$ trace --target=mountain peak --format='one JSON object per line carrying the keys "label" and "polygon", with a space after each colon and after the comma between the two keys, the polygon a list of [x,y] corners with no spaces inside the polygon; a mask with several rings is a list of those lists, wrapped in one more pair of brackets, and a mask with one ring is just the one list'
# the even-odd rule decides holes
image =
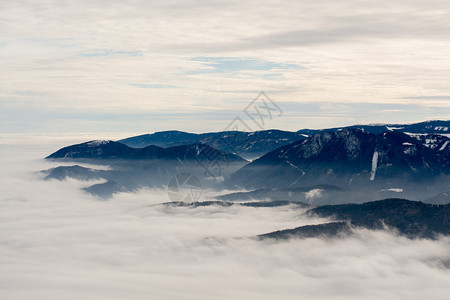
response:
{"label": "mountain peak", "polygon": [[133,149],[123,144],[116,142],[108,140],[93,140],[84,143],[68,146],[61,149],[53,153],[45,158],[80,158],[93,159],[97,158],[104,159],[110,159],[119,158],[124,155],[128,155],[132,153]]}

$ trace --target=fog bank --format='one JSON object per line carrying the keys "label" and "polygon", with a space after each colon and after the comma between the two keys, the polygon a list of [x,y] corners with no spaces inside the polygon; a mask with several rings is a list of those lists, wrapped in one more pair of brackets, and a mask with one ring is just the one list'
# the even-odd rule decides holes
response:
{"label": "fog bank", "polygon": [[2,144],[0,215],[0,299],[256,299],[446,299],[450,291],[450,238],[446,237],[438,240],[410,240],[391,233],[360,230],[353,236],[345,239],[301,239],[286,241],[257,241],[252,236],[276,230],[323,222],[323,219],[312,219],[302,215],[303,210],[296,207],[259,208],[235,206],[227,207],[177,207],[158,205],[169,200],[165,190],[142,190],[135,194],[126,193],[118,194],[108,201],[102,201],[79,189],[93,183],[73,180],[60,181],[42,181],[42,175],[35,172],[57,165],[42,160],[44,149],[33,146],[10,147]]}

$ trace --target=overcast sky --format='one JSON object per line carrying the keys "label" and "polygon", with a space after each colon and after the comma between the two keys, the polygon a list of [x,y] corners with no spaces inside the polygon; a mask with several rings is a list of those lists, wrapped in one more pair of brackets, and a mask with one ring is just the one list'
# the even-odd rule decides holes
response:
{"label": "overcast sky", "polygon": [[274,1],[124,1],[53,1],[0,1],[0,70],[1,132],[4,137],[13,134],[112,133],[140,133],[174,129],[197,132],[223,130],[263,90],[283,111],[282,116],[266,122],[265,127],[292,130],[378,122],[411,122],[429,119],[448,119],[450,115],[450,1],[444,0],[366,1],[362,0]]}

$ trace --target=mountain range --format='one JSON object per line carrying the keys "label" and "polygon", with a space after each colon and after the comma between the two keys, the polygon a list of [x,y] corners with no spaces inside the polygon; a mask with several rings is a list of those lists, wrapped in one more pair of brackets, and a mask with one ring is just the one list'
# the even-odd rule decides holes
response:
{"label": "mountain range", "polygon": [[450,176],[450,167],[448,163],[448,158],[443,149],[432,149],[423,145],[420,141],[404,133],[397,131],[392,131],[376,134],[356,129],[346,129],[335,132],[322,132],[302,141],[298,141],[274,150],[248,164],[232,175],[227,182],[228,186],[235,186],[246,189],[283,187],[287,188],[322,183],[332,184],[342,186],[357,185],[371,181],[375,183],[381,182],[400,183],[405,181],[415,182],[433,179],[445,174]]}
{"label": "mountain range", "polygon": [[[104,180],[104,183],[87,190],[94,194],[110,196],[116,191],[131,191],[144,187],[164,187],[173,176],[181,172],[190,173],[205,179],[206,187],[236,190],[233,194],[220,196],[236,201],[263,196],[271,200],[303,201],[315,204],[360,202],[398,196],[435,203],[445,202],[450,188],[450,139],[447,134],[450,121],[431,121],[406,125],[360,125],[324,130],[301,130],[295,133],[276,130],[252,132],[224,132],[197,134],[171,131],[139,136],[117,141],[92,141],[65,147],[51,154],[46,158],[81,163],[87,162],[110,165],[110,170],[98,171],[80,166],[64,166],[46,171],[46,179],[59,179],[70,177],[89,179],[93,177]],[[250,162],[239,156],[244,155],[262,155]]]}
{"label": "mountain range", "polygon": [[[214,132],[198,134],[179,131],[165,131],[141,135],[124,139],[117,141],[130,147],[137,148],[143,148],[150,145],[160,146],[165,148],[174,146],[190,144],[207,144],[216,149],[237,154],[247,159],[253,159],[285,145],[301,140],[322,132],[334,132],[346,129],[357,129],[376,134],[393,130],[407,132],[423,139],[423,143],[429,143],[431,147],[437,143],[433,139],[439,138],[441,134],[446,134],[450,135],[450,121],[438,121],[429,121],[411,124],[386,124],[356,125],[324,129],[302,129],[296,132],[277,130],[267,130],[251,132],[234,131]],[[424,134],[429,134],[432,136],[425,138],[419,137]]]}
{"label": "mountain range", "polygon": [[109,166],[109,170],[98,170],[77,165],[57,167],[44,171],[46,180],[54,179],[61,180],[68,178],[74,178],[80,180],[102,180],[106,181],[89,187],[84,190],[101,197],[108,198],[117,192],[131,192],[143,187],[160,187],[166,185],[174,175],[182,172],[194,174],[199,177],[223,177],[244,165],[248,162],[240,156],[215,149],[205,144],[183,145],[165,148],[152,145],[139,149],[129,147],[121,143],[112,141],[91,141],[65,147],[49,155],[46,159],[83,163],[104,164]]}
{"label": "mountain range", "polygon": [[176,146],[165,148],[153,145],[150,145],[143,148],[132,148],[119,142],[96,140],[65,147],[53,153],[46,157],[48,159],[84,159],[107,160],[175,160],[180,162],[189,161],[205,161],[223,159],[229,162],[246,162],[240,156],[213,148],[206,144],[193,144]]}
{"label": "mountain range", "polygon": [[[145,187],[156,188],[166,187],[176,174],[182,173],[199,177],[204,188],[226,192],[207,201],[190,203],[174,202],[165,205],[188,206],[193,207],[219,205],[225,208],[235,205],[257,208],[269,208],[285,206],[313,217],[327,218],[328,222],[271,232],[257,236],[258,239],[281,239],[319,237],[342,237],[354,234],[358,229],[375,230],[391,230],[409,238],[434,238],[450,234],[450,142],[448,131],[450,121],[431,121],[406,125],[360,125],[322,130],[301,130],[297,132],[270,130],[255,132],[222,132],[199,134],[171,131],[138,136],[118,141],[91,141],[62,148],[45,158],[56,161],[76,163],[42,171],[45,180],[62,180],[69,178],[95,182],[83,190],[106,200],[119,192],[133,192]],[[100,169],[83,166],[84,162],[109,167]]]}
{"label": "mountain range", "polygon": [[154,145],[162,147],[170,147],[189,144],[205,144],[219,150],[236,154],[248,159],[252,159],[262,155],[281,146],[289,144],[296,141],[306,139],[305,135],[300,133],[277,130],[266,130],[262,131],[251,132],[231,131],[218,132],[198,134],[177,131],[171,131],[157,132],[153,134],[147,134],[124,139],[117,141],[128,146],[136,148],[142,148],[150,145]]}

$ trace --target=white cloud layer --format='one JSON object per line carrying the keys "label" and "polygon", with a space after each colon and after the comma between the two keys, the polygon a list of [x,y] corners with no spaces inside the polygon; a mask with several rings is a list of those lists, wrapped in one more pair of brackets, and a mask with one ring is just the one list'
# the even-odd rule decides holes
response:
{"label": "white cloud layer", "polygon": [[[341,125],[369,121],[414,121],[448,116],[450,112],[448,79],[450,74],[449,2],[444,0],[366,1],[349,0],[339,1],[206,1],[31,1],[21,0],[0,2],[0,85],[0,104],[2,108],[2,132],[55,132],[76,131],[81,127],[86,132],[113,130],[118,131],[151,131],[164,129],[183,128],[193,131],[220,130],[262,89],[279,101],[293,104],[310,103],[380,103],[413,104],[417,106],[413,114],[404,107],[395,114],[372,116],[370,110],[351,115],[322,118],[322,113],[333,113],[332,109],[309,114],[310,118],[298,118],[298,111],[287,110],[283,121],[274,122],[271,126],[288,129]],[[260,61],[264,67],[256,68],[223,66],[218,69],[198,57]],[[223,121],[216,117],[227,114]]]}
{"label": "white cloud layer", "polygon": [[293,240],[286,242],[262,242],[246,238],[261,233],[323,221],[301,216],[301,212],[290,208],[208,207],[193,208],[179,207],[166,208],[153,205],[167,200],[166,192],[145,190],[135,194],[120,194],[109,201],[100,201],[78,190],[84,183],[75,181],[59,182],[43,182],[32,171],[47,168],[53,164],[39,160],[47,149],[31,146],[18,148],[2,146],[0,208],[0,299],[273,299],[447,299],[450,289],[448,283],[450,272],[450,238],[443,238],[437,241],[423,240],[411,240],[388,233],[360,231],[352,238],[327,240],[317,239]]}

